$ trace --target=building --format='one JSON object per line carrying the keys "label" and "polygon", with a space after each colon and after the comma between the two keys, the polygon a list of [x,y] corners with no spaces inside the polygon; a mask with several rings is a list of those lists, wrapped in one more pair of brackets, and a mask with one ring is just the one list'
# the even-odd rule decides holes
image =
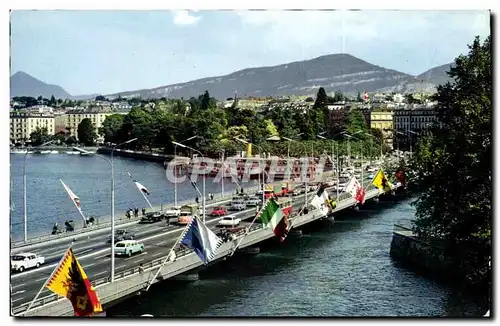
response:
{"label": "building", "polygon": [[63,121],[66,125],[65,129],[68,128],[69,136],[73,136],[77,138],[77,134],[78,126],[84,118],[89,118],[94,125],[96,134],[99,134],[98,130],[102,125],[107,116],[115,114],[112,112],[91,112],[79,110],[75,110],[66,112],[66,117],[59,118],[58,123],[58,127]]}
{"label": "building", "polygon": [[343,102],[337,103],[327,104],[327,108],[329,111],[329,122],[331,129],[337,132],[343,129],[343,125],[344,126],[349,113],[351,109],[351,105]]}
{"label": "building", "polygon": [[382,131],[382,136],[383,134],[385,144],[390,148],[393,149],[393,132],[394,128],[393,117],[394,111],[392,108],[384,107],[378,107],[372,109],[370,113],[370,128],[374,129],[378,129]]}
{"label": "building", "polygon": [[46,128],[49,135],[55,135],[55,123],[53,114],[48,113],[18,112],[14,111],[10,113],[10,135],[11,143],[15,144],[20,143],[29,142],[31,133],[38,128]]}
{"label": "building", "polygon": [[411,104],[402,109],[398,109],[394,111],[394,127],[396,139],[400,145],[406,146],[416,133],[420,133],[430,128],[437,119],[437,111],[433,104],[424,105],[418,104]]}

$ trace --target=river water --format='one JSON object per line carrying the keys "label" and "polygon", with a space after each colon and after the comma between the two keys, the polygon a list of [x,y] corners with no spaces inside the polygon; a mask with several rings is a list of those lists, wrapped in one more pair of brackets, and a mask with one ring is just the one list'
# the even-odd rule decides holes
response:
{"label": "river water", "polygon": [[[335,217],[335,221],[319,221],[305,227],[303,237],[290,235],[283,245],[266,244],[266,250],[255,256],[241,256],[212,266],[200,272],[200,281],[189,283],[169,281],[153,286],[150,291],[122,302],[107,311],[107,316],[137,316],[148,313],[157,316],[397,316],[480,316],[487,310],[471,298],[462,296],[445,286],[423,277],[402,267],[391,259],[389,253],[394,223],[408,224],[415,214],[409,199],[395,203],[367,204],[361,212],[345,212]],[[108,163],[96,157],[84,157],[61,154],[56,155],[29,155],[27,161],[28,230],[30,235],[49,232],[54,222],[80,218],[58,179],[62,179],[80,198],[85,215],[109,215],[110,169]],[[162,164],[116,157],[116,214],[130,207],[146,207],[145,201],[127,174],[127,170],[152,193],[148,198],[154,206],[173,201],[173,185],[167,181]],[[12,190],[11,233],[13,238],[18,239],[23,235],[22,214],[22,179],[23,155],[11,154],[11,186]],[[197,194],[188,181],[178,186],[178,201],[194,198]],[[207,192],[220,193],[220,185],[207,181]],[[234,185],[226,182],[225,189],[235,189]]]}
{"label": "river water", "polygon": [[284,244],[274,245],[253,257],[244,256],[217,264],[200,273],[200,281],[189,283],[171,281],[153,286],[150,291],[122,302],[107,311],[107,316],[138,316],[144,314],[178,317],[191,316],[409,316],[481,316],[487,310],[471,298],[462,296],[447,287],[418,275],[402,267],[391,259],[389,252],[394,222],[406,224],[413,218],[414,210],[408,199],[397,203],[370,204],[364,211],[344,213],[336,217],[336,221],[318,221],[305,228],[302,238],[290,235]]}
{"label": "river water", "polygon": [[[97,157],[84,157],[77,155],[58,154],[46,155],[29,155],[27,157],[26,169],[27,181],[27,204],[28,236],[50,233],[53,225],[56,221],[63,225],[65,220],[72,219],[77,223],[82,223],[82,219],[59,180],[60,178],[80,198],[82,210],[86,217],[93,216],[111,216],[110,207],[111,171],[109,163]],[[121,216],[126,209],[133,207],[148,207],[146,202],[126,172],[129,171],[135,179],[146,187],[151,194],[147,197],[153,206],[174,202],[174,186],[167,179],[163,164],[136,160],[128,158],[115,157],[115,206],[116,214]],[[11,197],[13,210],[11,212],[11,233],[13,240],[22,239],[24,233],[23,218],[23,154],[11,154]],[[194,199],[197,193],[188,180],[178,185],[178,201]],[[221,190],[221,184],[210,182],[207,177],[206,186],[206,194],[210,192],[219,194]],[[227,177],[223,187],[225,191],[236,189],[235,185]],[[202,192],[201,176],[198,181],[198,186]]]}

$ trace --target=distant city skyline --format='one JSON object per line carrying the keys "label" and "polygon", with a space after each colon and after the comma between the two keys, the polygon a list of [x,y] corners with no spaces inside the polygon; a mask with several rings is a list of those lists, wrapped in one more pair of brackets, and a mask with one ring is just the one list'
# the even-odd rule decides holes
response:
{"label": "distant city skyline", "polygon": [[59,85],[73,95],[97,93],[106,94],[155,87],[226,74],[246,68],[275,65],[305,60],[328,54],[347,53],[376,65],[413,75],[417,75],[433,67],[452,62],[455,57],[468,52],[467,46],[477,34],[483,39],[490,34],[490,11],[242,11],[24,11],[16,10],[11,13],[11,75],[18,71],[23,71],[47,83]]}

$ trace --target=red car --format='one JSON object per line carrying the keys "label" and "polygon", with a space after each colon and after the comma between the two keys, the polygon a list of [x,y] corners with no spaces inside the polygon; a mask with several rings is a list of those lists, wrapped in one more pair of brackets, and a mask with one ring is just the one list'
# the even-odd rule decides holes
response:
{"label": "red car", "polygon": [[211,216],[223,216],[227,214],[226,209],[222,206],[216,206],[211,213]]}

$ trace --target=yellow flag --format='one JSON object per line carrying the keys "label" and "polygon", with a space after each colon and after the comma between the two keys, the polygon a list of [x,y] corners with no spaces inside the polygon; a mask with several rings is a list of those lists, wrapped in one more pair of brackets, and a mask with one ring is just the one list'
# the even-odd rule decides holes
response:
{"label": "yellow flag", "polygon": [[68,249],[55,272],[50,279],[46,286],[53,292],[69,299],[73,305],[75,316],[88,316],[98,312],[102,312],[102,307],[99,299],[93,287],[88,279],[86,274],[74,255],[71,249]]}
{"label": "yellow flag", "polygon": [[374,185],[385,192],[387,192],[391,190],[392,189],[392,185],[389,181],[384,174],[382,170],[379,170],[372,183]]}

